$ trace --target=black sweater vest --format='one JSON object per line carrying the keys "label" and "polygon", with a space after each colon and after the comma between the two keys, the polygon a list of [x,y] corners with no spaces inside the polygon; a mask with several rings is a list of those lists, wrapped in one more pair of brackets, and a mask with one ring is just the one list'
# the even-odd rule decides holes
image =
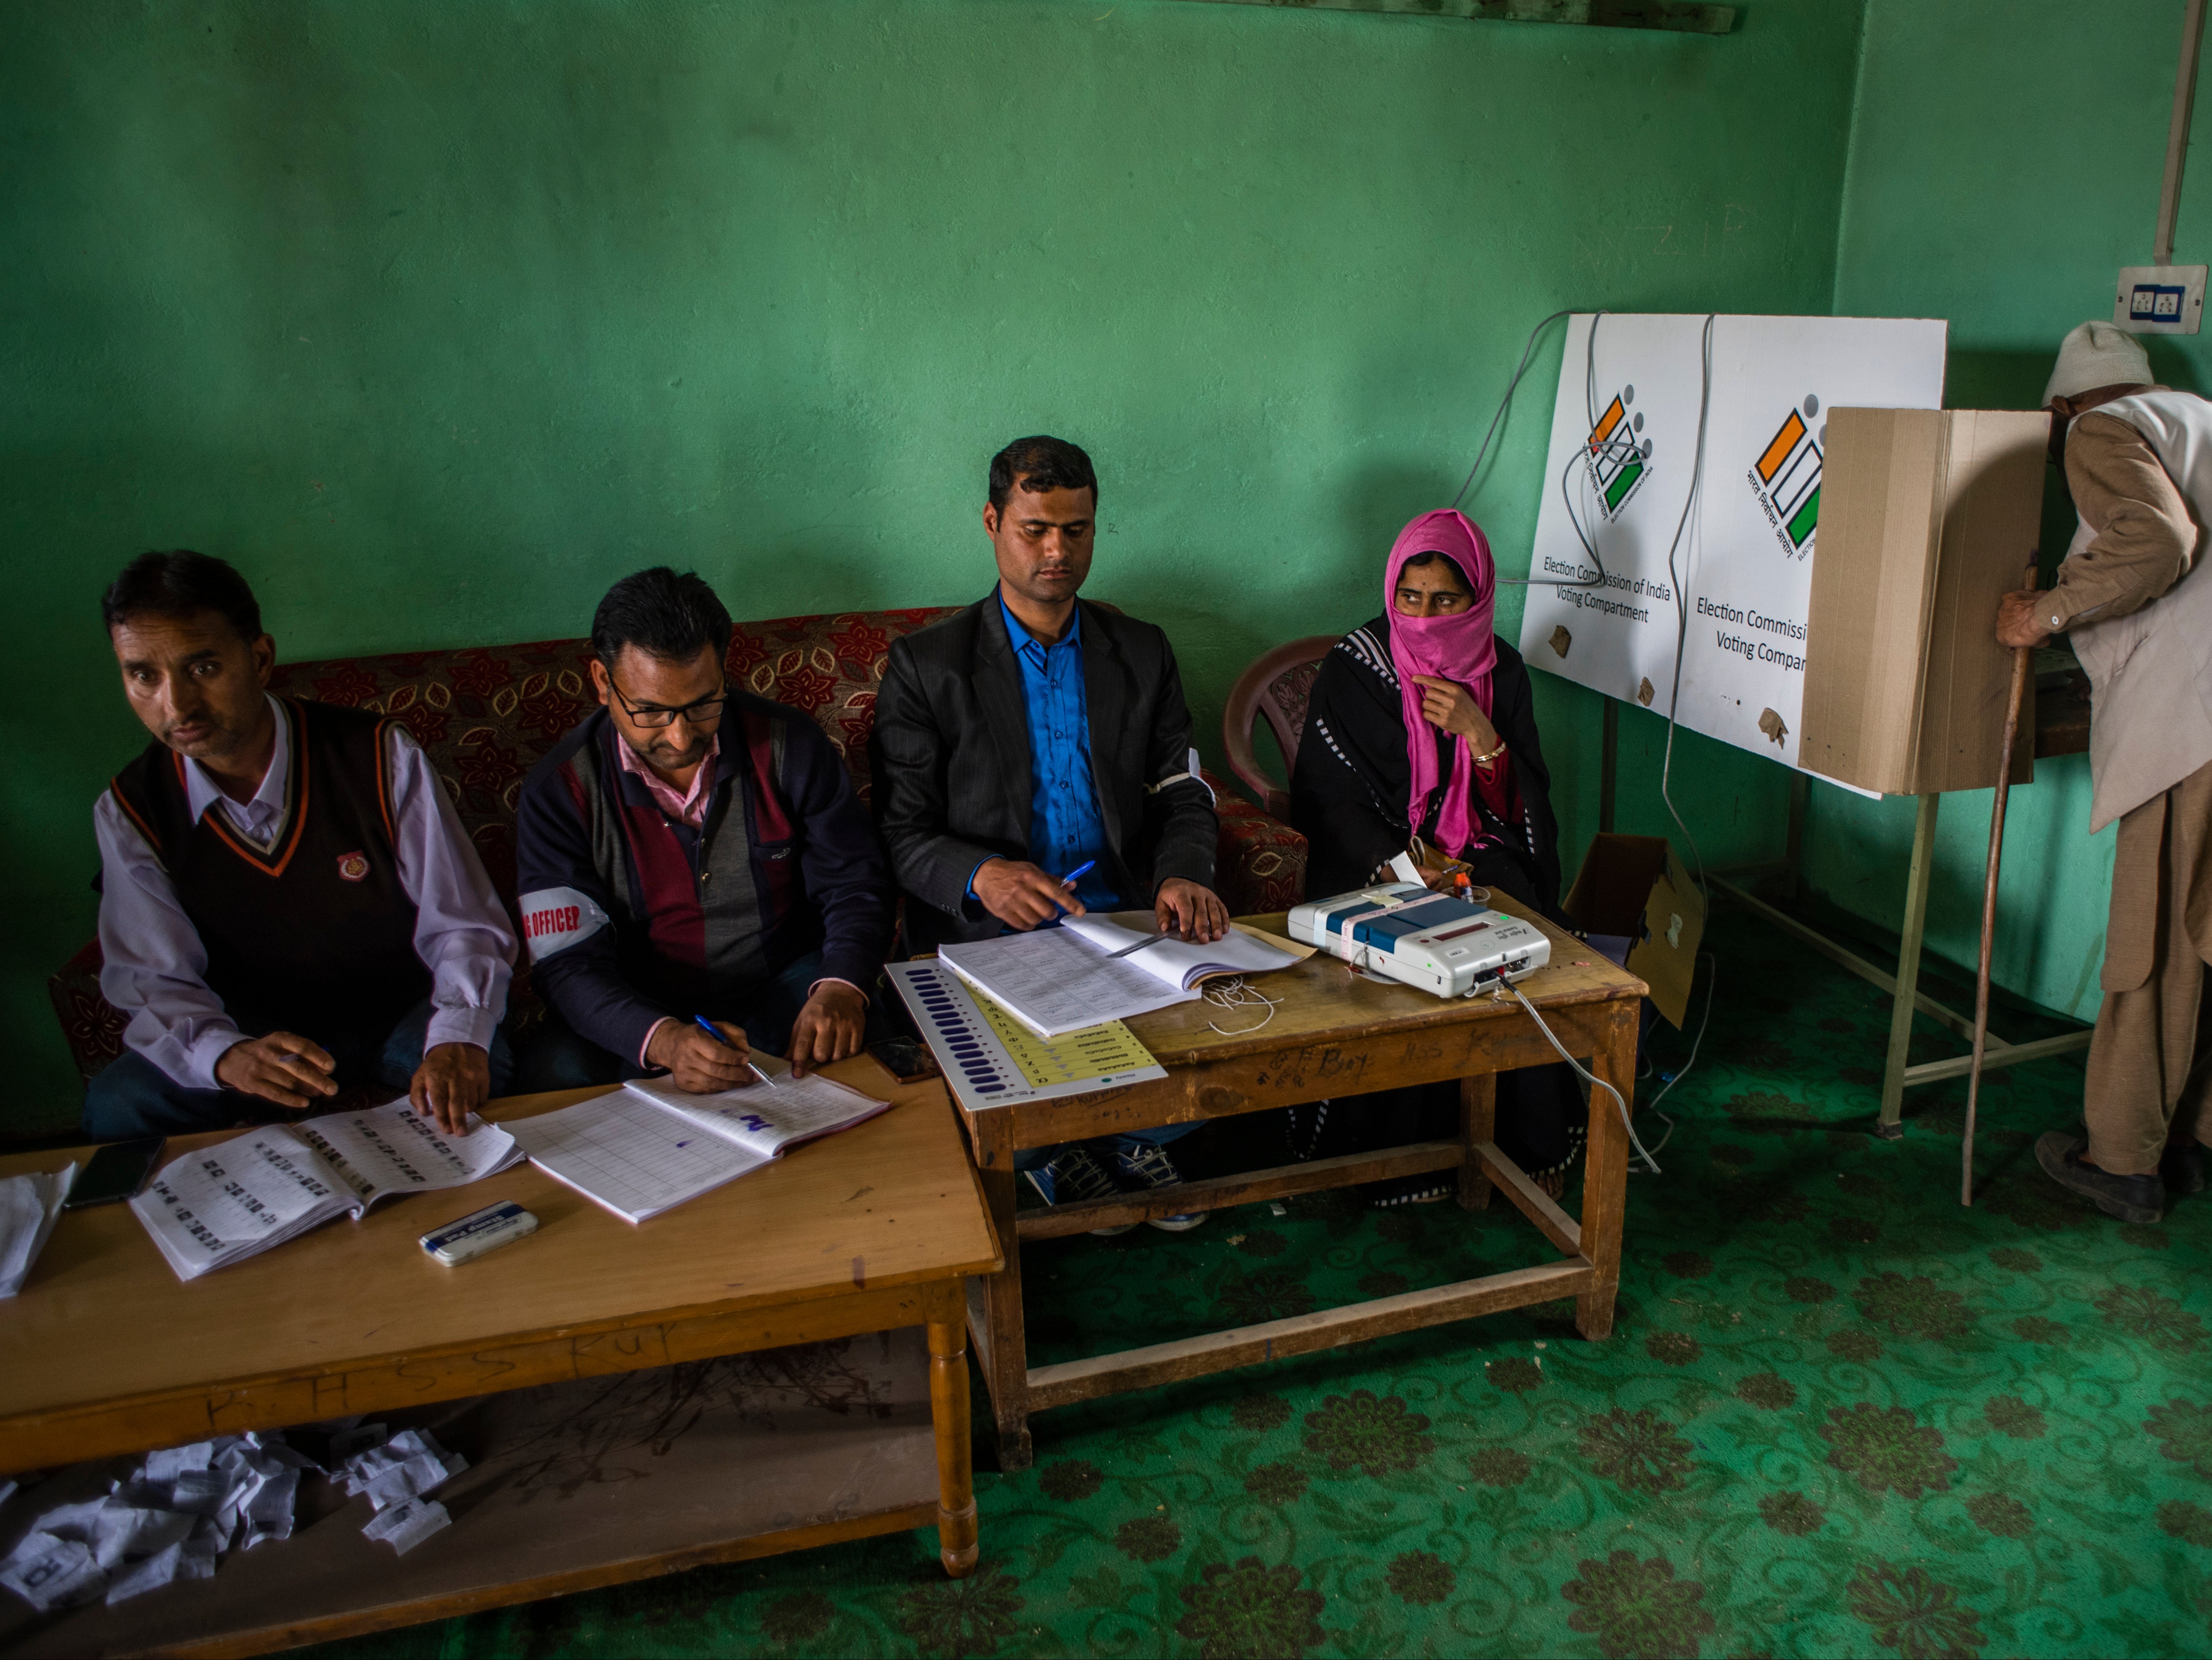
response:
{"label": "black sweater vest", "polygon": [[417,909],[401,884],[396,855],[383,718],[371,712],[287,698],[279,704],[289,726],[291,762],[284,812],[271,847],[264,853],[236,830],[218,802],[194,822],[181,758],[156,741],[112,780],[112,791],[155,851],[207,954],[206,982],[241,1029],[254,1036],[280,1028],[315,1039],[380,1039],[431,988],[431,976],[413,946]]}

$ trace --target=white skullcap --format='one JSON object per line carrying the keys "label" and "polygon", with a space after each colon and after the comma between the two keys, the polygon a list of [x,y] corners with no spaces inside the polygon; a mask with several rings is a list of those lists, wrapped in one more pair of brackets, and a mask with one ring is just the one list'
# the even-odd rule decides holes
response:
{"label": "white skullcap", "polygon": [[2094,320],[2081,324],[2065,336],[2043,397],[2045,408],[2057,397],[2069,397],[2106,385],[2152,384],[2154,379],[2143,347],[2134,336],[2110,323]]}

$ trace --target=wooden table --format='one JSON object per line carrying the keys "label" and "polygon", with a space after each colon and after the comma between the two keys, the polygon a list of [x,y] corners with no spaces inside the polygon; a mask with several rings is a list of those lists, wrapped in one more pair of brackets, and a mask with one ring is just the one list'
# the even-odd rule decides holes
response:
{"label": "wooden table", "polygon": [[[966,1275],[995,1271],[1002,1260],[941,1083],[899,1088],[864,1057],[827,1071],[897,1105],[888,1113],[634,1228],[526,1164],[466,1188],[398,1202],[181,1285],[125,1206],[65,1214],[22,1292],[0,1309],[0,1473],[64,1464],[234,1433],[582,1382],[584,1396],[618,1395],[623,1378],[722,1357],[921,1325],[927,1332],[927,1399],[916,1344],[906,1440],[885,1448],[899,1415],[881,1389],[868,1411],[808,1427],[815,1467],[835,1452],[834,1490],[762,1495],[759,1467],[745,1461],[672,1521],[652,1482],[631,1481],[630,1515],[611,1518],[592,1489],[550,1495],[526,1514],[527,1550],[497,1538],[458,1501],[453,1528],[405,1559],[358,1536],[361,1518],[250,1553],[233,1551],[213,1580],[172,1586],[112,1611],[82,1608],[39,1630],[66,1652],[117,1647],[239,1653],[386,1627],[840,1539],[936,1524],[945,1572],[967,1575],[978,1556],[963,1312]],[[537,1235],[457,1269],[440,1267],[415,1244],[432,1227],[506,1198],[538,1215]],[[326,1584],[341,1605],[304,1609],[286,1584],[314,1566],[313,1542],[326,1536]],[[585,1090],[498,1102],[486,1117],[524,1118],[602,1092]],[[79,1151],[0,1159],[0,1175],[59,1167]],[[172,1598],[169,1637],[148,1636],[141,1615]],[[15,1651],[24,1620],[9,1618],[0,1646]],[[172,1155],[222,1136],[173,1139]],[[887,1348],[870,1363],[879,1378],[895,1358]],[[101,1623],[137,1619],[122,1637]]]}
{"label": "wooden table", "polygon": [[[1002,1469],[1024,1469],[1033,1458],[1028,1421],[1032,1412],[1486,1313],[1573,1296],[1581,1335],[1601,1339],[1612,1330],[1621,1246],[1628,1141],[1618,1109],[1604,1091],[1591,1092],[1582,1216],[1571,1218],[1499,1151],[1493,1139],[1495,1074],[1559,1058],[1519,1004],[1486,996],[1449,1002],[1412,988],[1352,976],[1349,965],[1324,953],[1254,983],[1282,1003],[1267,1025],[1246,1036],[1222,1036],[1208,1025],[1243,1023],[1202,1003],[1177,1005],[1127,1022],[1168,1072],[1166,1078],[1093,1094],[962,1112],[999,1238],[1024,1243],[1185,1211],[1213,1209],[1421,1172],[1456,1169],[1461,1207],[1483,1208],[1494,1183],[1564,1256],[1557,1262],[1145,1348],[1031,1369],[1027,1361],[1019,1249],[1009,1251],[1005,1270],[970,1287],[969,1322],[994,1408]],[[1461,1137],[1192,1182],[1164,1192],[1016,1213],[1018,1151],[1098,1136],[1445,1080],[1462,1080]],[[1520,985],[1565,1045],[1632,1104],[1641,981],[1575,939],[1534,918],[1553,940],[1551,965]],[[1243,919],[1268,932],[1286,933],[1285,915]]]}

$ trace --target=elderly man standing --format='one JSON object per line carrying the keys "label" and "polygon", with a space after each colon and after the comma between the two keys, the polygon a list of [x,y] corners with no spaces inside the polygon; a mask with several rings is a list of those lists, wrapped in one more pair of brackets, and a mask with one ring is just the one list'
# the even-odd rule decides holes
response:
{"label": "elderly man standing", "polygon": [[[878,700],[872,755],[880,825],[905,901],[909,950],[1031,929],[1088,910],[1149,907],[1160,930],[1212,942],[1228,930],[1226,908],[1211,888],[1218,827],[1210,791],[1197,778],[1188,712],[1172,650],[1160,628],[1077,597],[1091,566],[1099,486],[1089,457],[1075,445],[1043,435],[1016,440],[992,459],[981,524],[994,547],[999,582],[980,603],[892,645]],[[1117,1191],[1115,1176],[1139,1191],[1172,1186],[1182,1179],[1163,1147],[1194,1125],[1123,1134],[1091,1146],[1036,1150],[1017,1160],[1048,1204],[1103,1198]],[[1202,1214],[1155,1218],[1168,1232],[1197,1226]]]}
{"label": "elderly man standing", "polygon": [[2203,1187],[2202,1147],[2212,1136],[2206,1052],[2212,1048],[2212,1021],[2202,1018],[2212,944],[2212,577],[2199,573],[2202,525],[2212,521],[2212,403],[2154,385],[2146,355],[2135,338],[2106,323],[2087,322],[2067,336],[2045,397],[2080,527],[2051,591],[2013,592],[2000,603],[1996,638],[2008,647],[2033,647],[2064,631],[2094,685],[2092,833],[2118,822],[2100,1013],[2087,1063],[2085,1139],[2060,1131],[2039,1138],[2037,1159],[2051,1178],[2125,1222],[2154,1223],[2162,1215],[2166,1190],[2194,1193]]}

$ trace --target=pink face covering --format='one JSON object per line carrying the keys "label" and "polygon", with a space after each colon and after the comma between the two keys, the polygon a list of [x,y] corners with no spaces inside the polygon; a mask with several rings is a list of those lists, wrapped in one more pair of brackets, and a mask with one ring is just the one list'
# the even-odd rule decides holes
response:
{"label": "pink face covering", "polygon": [[[1496,661],[1494,632],[1495,573],[1492,554],[1483,531],[1455,510],[1437,510],[1421,514],[1405,527],[1395,542],[1386,568],[1385,603],[1393,661],[1399,676],[1411,772],[1409,821],[1418,828],[1440,776],[1435,728],[1424,718],[1422,688],[1412,677],[1425,675],[1447,679],[1468,688],[1487,718],[1492,712],[1492,677]],[[1408,561],[1426,551],[1444,554],[1456,564],[1472,591],[1472,604],[1456,614],[1424,618],[1405,616],[1395,603],[1399,579]],[[1472,805],[1473,757],[1466,740],[1454,736],[1449,750],[1449,770],[1436,833],[1442,851],[1455,857],[1472,839],[1478,820]]]}

